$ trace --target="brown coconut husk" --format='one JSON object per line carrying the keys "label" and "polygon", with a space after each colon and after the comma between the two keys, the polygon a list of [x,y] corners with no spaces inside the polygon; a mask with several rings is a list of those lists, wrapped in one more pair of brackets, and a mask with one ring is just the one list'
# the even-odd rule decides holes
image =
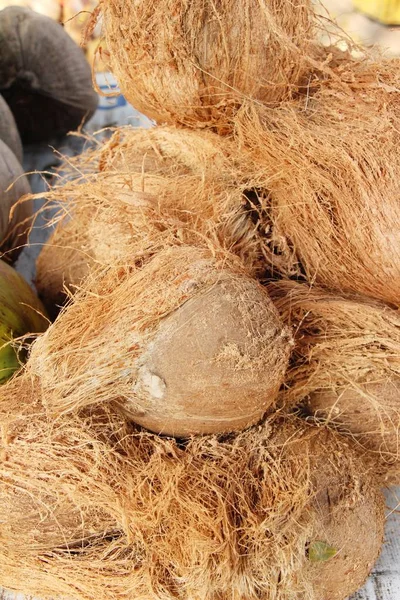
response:
{"label": "brown coconut husk", "polygon": [[237,140],[251,149],[260,175],[260,187],[265,190],[260,202],[265,228],[265,254],[272,270],[291,276],[303,277],[332,289],[361,293],[399,306],[400,299],[400,218],[400,158],[398,154],[400,106],[400,63],[398,59],[386,60],[365,56],[359,60],[342,60],[332,67],[330,77],[314,81],[308,93],[295,101],[284,103],[274,110],[247,107],[236,119]]}
{"label": "brown coconut husk", "polygon": [[[178,220],[162,215],[155,196],[150,193],[142,192],[130,184],[123,175],[106,174],[99,173],[92,178],[79,182],[72,182],[54,190],[48,195],[50,199],[59,202],[59,215],[54,219],[57,223],[56,228],[42,250],[37,260],[36,271],[36,286],[41,297],[52,314],[58,312],[57,308],[63,305],[66,299],[73,295],[89,275],[117,265],[140,267],[158,251],[164,247],[182,242],[181,230],[184,224]],[[191,230],[186,232],[187,239],[197,237]]]}
{"label": "brown coconut husk", "polygon": [[150,598],[254,600],[260,598],[325,600],[343,600],[363,584],[379,552],[383,538],[384,502],[378,483],[355,445],[325,428],[314,427],[298,419],[274,415],[261,426],[227,437],[206,436],[191,438],[185,444],[136,429],[105,408],[49,422],[41,406],[37,384],[26,376],[15,379],[0,390],[1,448],[0,479],[2,584],[7,588],[42,597],[75,598],[79,600],[143,597]]}
{"label": "brown coconut husk", "polygon": [[59,224],[38,259],[36,286],[49,306],[62,303],[67,292],[73,292],[95,266],[141,261],[174,238],[197,244],[204,237],[238,255],[251,274],[265,268],[256,212],[254,208],[257,196],[251,176],[252,168],[248,166],[245,153],[239,152],[233,144],[212,133],[185,131],[169,128],[157,128],[150,130],[123,128],[117,130],[110,140],[100,148],[81,155],[71,162],[65,177],[46,197],[59,206]]}
{"label": "brown coconut husk", "polygon": [[364,447],[375,455],[378,468],[399,481],[400,469],[400,315],[398,310],[394,310],[380,303],[356,296],[333,295],[317,287],[313,288],[293,282],[283,281],[269,284],[268,290],[285,322],[291,327],[295,336],[295,347],[292,359],[292,365],[286,376],[286,388],[282,398],[289,404],[297,404],[302,402],[315,417],[350,434]]}
{"label": "brown coconut husk", "polygon": [[287,367],[291,346],[289,330],[283,326],[276,310],[264,289],[245,273],[235,258],[221,251],[183,246],[163,249],[141,268],[122,267],[110,268],[104,277],[92,278],[45,334],[33,345],[28,370],[39,377],[48,408],[55,413],[77,410],[93,404],[113,403],[136,422],[154,431],[178,436],[238,430],[258,421],[268,409],[273,407]]}
{"label": "brown coconut husk", "polygon": [[312,3],[308,0],[242,0],[213,2],[165,0],[150,4],[143,0],[134,4],[118,0],[103,0],[100,5],[105,39],[109,54],[110,68],[117,78],[123,94],[133,106],[159,123],[179,124],[197,128],[212,127],[224,133],[230,126],[230,118],[244,102],[253,101],[275,104],[291,97],[303,83],[310,70],[310,63],[307,59],[314,36]]}

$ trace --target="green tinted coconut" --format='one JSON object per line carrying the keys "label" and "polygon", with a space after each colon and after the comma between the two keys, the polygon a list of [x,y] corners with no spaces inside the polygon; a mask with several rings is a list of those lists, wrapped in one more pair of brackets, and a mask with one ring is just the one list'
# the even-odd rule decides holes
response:
{"label": "green tinted coconut", "polygon": [[48,323],[44,309],[41,303],[25,280],[10,266],[0,260],[0,385],[21,368],[22,363],[26,357],[26,347],[30,334],[36,334],[45,331]]}

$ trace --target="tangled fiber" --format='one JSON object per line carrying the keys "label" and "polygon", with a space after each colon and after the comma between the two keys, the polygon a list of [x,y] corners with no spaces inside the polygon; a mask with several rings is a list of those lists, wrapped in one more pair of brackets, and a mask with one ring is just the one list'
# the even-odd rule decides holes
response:
{"label": "tangled fiber", "polygon": [[257,180],[250,180],[254,169],[249,165],[246,153],[238,151],[235,145],[212,133],[178,130],[171,127],[159,127],[152,130],[125,128],[118,129],[108,142],[98,149],[89,151],[70,162],[64,179],[47,194],[48,201],[55,202],[59,208],[59,221],[55,231],[38,259],[36,285],[48,308],[55,304],[61,304],[67,292],[71,292],[79,286],[91,270],[106,265],[126,264],[144,260],[163,246],[176,240],[199,244],[204,237],[239,256],[251,274],[264,269],[263,248],[255,211]]}
{"label": "tangled fiber", "polygon": [[159,123],[181,124],[198,128],[209,126],[223,132],[229,125],[230,118],[244,102],[253,100],[273,104],[291,97],[311,68],[307,60],[313,36],[313,13],[310,0],[221,0],[217,2],[198,0],[159,0],[151,3],[141,0],[133,3],[120,0],[101,0],[100,10],[111,69],[117,78],[124,96],[139,110]]}
{"label": "tangled fiber", "polygon": [[363,446],[375,454],[379,471],[388,471],[391,478],[399,480],[400,470],[400,312],[381,303],[356,296],[331,294],[317,287],[312,288],[290,281],[270,283],[268,289],[283,319],[292,329],[295,336],[295,347],[292,359],[292,365],[286,377],[286,390],[283,395],[288,404],[305,403],[309,411],[318,418],[349,433]]}
{"label": "tangled fiber", "polygon": [[379,552],[383,535],[384,503],[378,482],[355,445],[325,428],[314,427],[298,419],[276,415],[257,427],[229,437],[201,436],[182,442],[138,430],[105,406],[49,421],[42,407],[38,382],[25,374],[0,389],[0,501],[2,520],[0,552],[3,586],[43,597],[107,600],[111,598],[150,598],[163,600],[197,598],[304,600],[343,600],[363,583]]}
{"label": "tangled fiber", "polygon": [[141,268],[122,267],[110,268],[104,276],[88,280],[81,292],[40,339],[33,346],[29,363],[30,372],[39,376],[49,409],[57,413],[78,409],[93,404],[114,402],[136,422],[154,431],[177,435],[184,435],[238,430],[258,421],[268,408],[273,407],[287,367],[292,343],[289,331],[283,324],[265,289],[245,273],[237,259],[221,251],[183,246],[163,249]]}
{"label": "tangled fiber", "polygon": [[265,232],[265,253],[273,269],[289,276],[306,277],[309,282],[316,282],[332,289],[361,293],[398,306],[400,301],[400,205],[400,157],[398,152],[400,107],[399,81],[400,63],[398,59],[375,61],[372,57],[366,56],[361,59],[335,61],[330,77],[313,81],[307,94],[273,109],[250,106],[236,116],[236,139],[252,150],[255,163],[259,164],[260,180],[264,174],[263,192],[259,198]]}

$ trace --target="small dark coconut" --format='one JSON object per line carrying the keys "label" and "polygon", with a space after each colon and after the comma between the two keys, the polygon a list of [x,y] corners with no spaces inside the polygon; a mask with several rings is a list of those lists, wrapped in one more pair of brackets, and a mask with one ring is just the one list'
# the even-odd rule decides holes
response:
{"label": "small dark coconut", "polygon": [[0,138],[12,151],[20,163],[22,163],[23,157],[23,151],[20,137],[15,120],[7,104],[0,94]]}
{"label": "small dark coconut", "polygon": [[12,6],[0,11],[0,34],[1,44],[0,67],[0,91],[13,113],[21,138],[24,143],[45,141],[76,129],[93,114],[97,106],[98,98],[92,87],[91,71],[83,52],[64,30],[62,26],[51,19],[25,7]]}
{"label": "small dark coconut", "polygon": [[2,253],[1,258],[14,262],[28,239],[29,231],[31,224],[31,219],[33,212],[33,204],[31,200],[22,198],[31,193],[31,189],[22,167],[13,153],[10,149],[4,142],[0,140],[0,250]]}

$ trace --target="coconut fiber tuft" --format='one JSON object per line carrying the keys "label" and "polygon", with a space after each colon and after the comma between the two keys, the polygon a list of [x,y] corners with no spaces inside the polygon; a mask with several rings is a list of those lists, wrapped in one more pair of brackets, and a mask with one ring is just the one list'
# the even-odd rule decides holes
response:
{"label": "coconut fiber tuft", "polygon": [[184,240],[189,243],[203,243],[203,237],[237,255],[251,274],[265,271],[263,239],[259,230],[257,186],[258,180],[252,178],[253,168],[246,153],[238,150],[234,144],[212,133],[178,130],[171,127],[158,127],[152,130],[141,130],[129,128],[118,129],[108,142],[95,151],[91,150],[77,157],[65,165],[66,177],[47,194],[47,199],[56,203],[59,208],[59,224],[38,259],[36,285],[48,308],[63,301],[67,291],[72,292],[81,284],[90,271],[101,266],[142,262],[165,245]]}
{"label": "coconut fiber tuft", "polygon": [[144,598],[167,600],[175,599],[278,600],[343,600],[363,583],[379,552],[383,536],[384,502],[377,483],[356,447],[325,428],[314,427],[296,419],[275,415],[261,425],[238,434],[223,437],[201,436],[182,442],[138,430],[105,406],[49,421],[42,407],[38,382],[25,374],[0,389],[0,507],[2,518],[0,553],[3,586],[35,596],[97,600]]}
{"label": "coconut fiber tuft", "polygon": [[167,0],[126,2],[122,0],[102,0],[100,7],[103,20],[103,30],[109,54],[110,68],[117,78],[124,96],[139,110],[159,123],[178,124],[194,127],[212,127],[223,133],[230,124],[230,118],[244,102],[253,101],[275,104],[290,97],[295,93],[310,69],[307,59],[313,35],[313,13],[310,0],[221,0],[217,2],[198,0]]}
{"label": "coconut fiber tuft", "polygon": [[237,259],[224,252],[181,245],[164,249],[141,268],[123,267],[110,268],[104,276],[93,277],[41,338],[33,345],[28,370],[39,377],[49,409],[56,413],[80,409],[91,404],[114,403],[136,422],[158,432],[176,435],[184,435],[238,430],[258,421],[269,408],[273,407],[288,364],[292,344],[290,332],[283,324],[265,289],[245,273]]}
{"label": "coconut fiber tuft", "polygon": [[308,93],[290,102],[283,103],[275,109],[248,107],[236,116],[236,132],[238,141],[252,150],[259,167],[260,176],[264,175],[264,195],[260,198],[265,230],[265,254],[273,271],[279,271],[289,276],[306,277],[309,282],[315,282],[332,289],[361,293],[398,306],[400,302],[400,166],[399,144],[400,95],[400,59],[375,61],[373,57],[366,56],[361,59],[342,60],[332,67],[330,76],[313,80]]}
{"label": "coconut fiber tuft", "polygon": [[282,394],[288,404],[304,403],[308,411],[317,418],[350,434],[363,446],[371,451],[375,457],[378,471],[387,472],[391,479],[399,481],[400,473],[400,312],[381,303],[352,295],[330,294],[320,288],[282,281],[269,284],[268,289],[283,319],[292,329],[295,339],[295,347],[291,367],[286,378],[286,391]]}

